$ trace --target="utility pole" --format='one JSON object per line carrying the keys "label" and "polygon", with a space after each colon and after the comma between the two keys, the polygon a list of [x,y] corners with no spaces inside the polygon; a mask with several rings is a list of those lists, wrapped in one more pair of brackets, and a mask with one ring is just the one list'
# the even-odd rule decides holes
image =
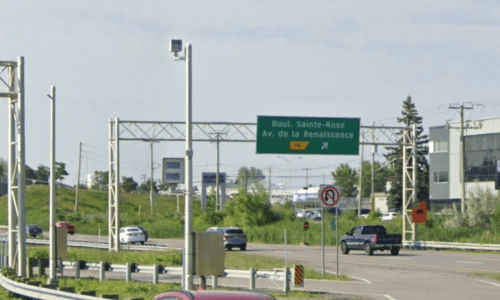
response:
{"label": "utility pole", "polygon": [[79,190],[80,181],[81,165],[81,158],[82,148],[82,144],[80,141],[79,154],[79,161],[77,179],[76,191],[75,200],[74,213],[78,212],[77,211],[78,200]]}
{"label": "utility pole", "polygon": [[308,187],[308,171],[312,168],[303,168],[303,170],[306,170],[306,187]]}
{"label": "utility pole", "polygon": [[460,154],[461,188],[461,209],[462,213],[465,212],[465,158],[465,154],[464,131],[464,110],[466,109],[468,110],[473,109],[473,104],[469,102],[469,106],[465,106],[464,102],[462,105],[456,104],[450,104],[449,109],[460,109],[460,119],[461,117],[460,126]]}
{"label": "utility pole", "polygon": [[[377,146],[375,145],[373,145],[372,149],[371,174],[371,198],[370,196],[371,202],[371,210],[374,210],[374,180],[375,174],[374,165],[375,153],[377,150]],[[372,130],[372,142],[375,144],[374,130]]]}
{"label": "utility pole", "polygon": [[[362,185],[362,176],[363,162],[364,144],[362,144],[360,145],[361,149],[361,159],[359,175],[359,185],[358,204],[358,217],[360,217],[361,207],[361,203]],[[364,139],[364,133],[362,133],[362,142]]]}
{"label": "utility pole", "polygon": [[[50,208],[49,217],[49,263],[50,273],[48,283],[54,284],[58,282],[56,270],[57,262],[56,235],[57,235],[56,220],[57,203],[56,196],[55,177],[56,169],[55,171],[56,151],[55,144],[56,136],[56,128],[55,126],[56,110],[55,104],[56,100],[56,90],[55,86],[51,86],[51,92],[48,96],[51,100],[51,140],[50,163],[50,193],[49,204]],[[76,212],[76,205],[75,210]]]}
{"label": "utility pole", "polygon": [[153,141],[150,141],[151,155],[151,170],[150,187],[150,201],[151,211],[151,215],[153,215],[154,204],[153,201]]}
{"label": "utility pole", "polygon": [[221,136],[222,135],[227,133],[221,132],[213,132],[210,134],[212,134],[216,135],[217,151],[217,157],[216,164],[217,162],[216,179],[216,194],[215,207],[215,211],[217,211],[218,210],[217,207],[220,206],[219,211],[222,211],[222,205],[220,201],[219,194],[219,170],[220,162],[219,164],[220,153],[219,149]]}
{"label": "utility pole", "polygon": [[268,182],[269,198],[270,203],[271,201],[271,169],[270,167],[268,168],[269,174]]}

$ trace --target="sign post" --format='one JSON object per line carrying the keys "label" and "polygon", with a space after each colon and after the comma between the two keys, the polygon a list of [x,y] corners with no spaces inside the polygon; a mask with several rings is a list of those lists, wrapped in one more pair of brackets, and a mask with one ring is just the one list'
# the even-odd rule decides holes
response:
{"label": "sign post", "polygon": [[305,241],[307,241],[306,236],[307,231],[309,227],[309,224],[306,220],[303,225],[304,231],[304,245],[308,246],[307,245],[309,244]]}
{"label": "sign post", "polygon": [[[341,198],[340,188],[334,186],[320,185],[320,203],[323,208],[322,221],[322,225],[323,227],[324,213],[324,208],[331,208],[335,207],[335,222],[332,226],[332,229],[335,223],[336,237],[335,235],[336,243],[336,254],[337,258],[336,262],[337,266],[336,276],[338,277],[339,273],[339,259],[338,236],[338,208],[336,207],[339,203]],[[324,243],[324,239],[323,228],[322,231],[322,237],[323,259],[323,269],[322,267],[323,278],[325,275],[325,262]]]}

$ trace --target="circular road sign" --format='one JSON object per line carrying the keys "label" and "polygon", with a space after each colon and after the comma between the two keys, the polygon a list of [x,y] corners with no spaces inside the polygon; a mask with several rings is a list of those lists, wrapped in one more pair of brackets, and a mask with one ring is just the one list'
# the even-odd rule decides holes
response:
{"label": "circular road sign", "polygon": [[304,222],[303,226],[304,230],[307,230],[309,228],[309,224],[306,220],[306,222]]}
{"label": "circular road sign", "polygon": [[321,193],[321,201],[323,206],[326,207],[330,207],[328,208],[334,207],[339,203],[341,196],[340,198],[340,193],[338,189],[334,187],[330,186],[324,188]]}

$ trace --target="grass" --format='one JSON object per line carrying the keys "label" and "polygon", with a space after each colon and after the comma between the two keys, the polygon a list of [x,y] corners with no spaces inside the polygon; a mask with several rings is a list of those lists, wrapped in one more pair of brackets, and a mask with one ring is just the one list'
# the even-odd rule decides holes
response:
{"label": "grass", "polygon": [[[176,197],[169,197],[159,196],[152,216],[149,207],[149,195],[132,193],[121,193],[121,201],[120,226],[135,225],[144,226],[149,232],[151,238],[184,238],[184,224],[183,209],[178,215]],[[100,230],[101,235],[107,235],[108,229],[108,193],[104,191],[81,190],[79,194],[79,204],[77,213],[73,212],[74,208],[75,190],[61,188],[57,189],[57,221],[68,221],[74,224],[77,229],[77,234],[86,234],[97,235]],[[309,221],[310,226],[306,233],[303,228],[304,219],[296,219],[292,221],[281,221],[261,226],[250,227],[245,230],[249,242],[255,243],[284,244],[284,229],[287,229],[287,243],[291,245],[299,245],[304,242],[305,234],[309,245],[321,245],[321,222],[315,222]],[[417,240],[451,242],[463,242],[500,244],[500,232],[473,228],[460,228],[452,229],[444,228],[442,220],[432,220],[426,225],[421,224],[417,225]],[[49,220],[49,188],[45,186],[27,186],[27,216],[28,224],[39,224],[47,233]],[[344,213],[337,221],[339,239],[354,226],[382,224],[378,218],[371,216],[367,219],[358,219],[354,214]],[[208,227],[215,226],[202,214],[199,201],[195,201],[193,207],[193,225],[194,231],[205,231]],[[334,216],[326,212],[325,217],[325,245],[330,246],[335,245],[335,232],[331,227]],[[389,234],[402,234],[402,219],[399,217],[392,221],[383,223]],[[0,210],[0,225],[7,225],[7,209]],[[0,207],[7,207],[7,196],[2,196],[0,200]],[[184,207],[184,199],[180,198],[180,207]],[[208,201],[208,207],[213,206],[213,201]]]}
{"label": "grass", "polygon": [[500,274],[496,273],[492,273],[482,272],[481,273],[477,273],[471,274],[477,277],[490,278],[500,281]]}
{"label": "grass", "polygon": [[[70,248],[68,252],[70,261],[76,261],[81,260],[89,262],[100,262],[100,261],[118,264],[124,264],[128,262],[135,263],[139,265],[148,265],[159,264],[165,266],[182,266],[182,253],[178,251],[160,252],[131,251],[111,252],[99,249],[86,249]],[[233,253],[225,253],[225,267],[228,269],[237,269],[246,270],[253,268],[260,270],[272,270],[275,268],[283,268],[283,263],[280,259],[249,254]],[[327,275],[323,278],[321,273],[309,268],[305,268],[304,278],[309,279],[320,279],[342,281],[349,281],[348,277],[344,275],[337,277],[333,275]],[[48,258],[48,246],[30,246],[28,249],[28,257]],[[295,263],[290,262],[290,267]]]}

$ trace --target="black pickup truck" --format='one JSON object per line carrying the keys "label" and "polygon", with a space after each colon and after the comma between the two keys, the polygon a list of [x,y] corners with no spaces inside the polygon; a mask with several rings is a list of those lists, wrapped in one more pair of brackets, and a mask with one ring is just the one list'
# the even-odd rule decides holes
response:
{"label": "black pickup truck", "polygon": [[392,235],[388,235],[384,226],[378,225],[376,226],[362,226],[354,227],[351,231],[346,233],[348,235],[341,237],[341,247],[342,253],[347,255],[350,250],[364,250],[366,255],[373,255],[373,251],[378,250],[382,251],[385,250],[390,250],[391,255],[398,255],[402,242],[402,236],[396,234]]}

